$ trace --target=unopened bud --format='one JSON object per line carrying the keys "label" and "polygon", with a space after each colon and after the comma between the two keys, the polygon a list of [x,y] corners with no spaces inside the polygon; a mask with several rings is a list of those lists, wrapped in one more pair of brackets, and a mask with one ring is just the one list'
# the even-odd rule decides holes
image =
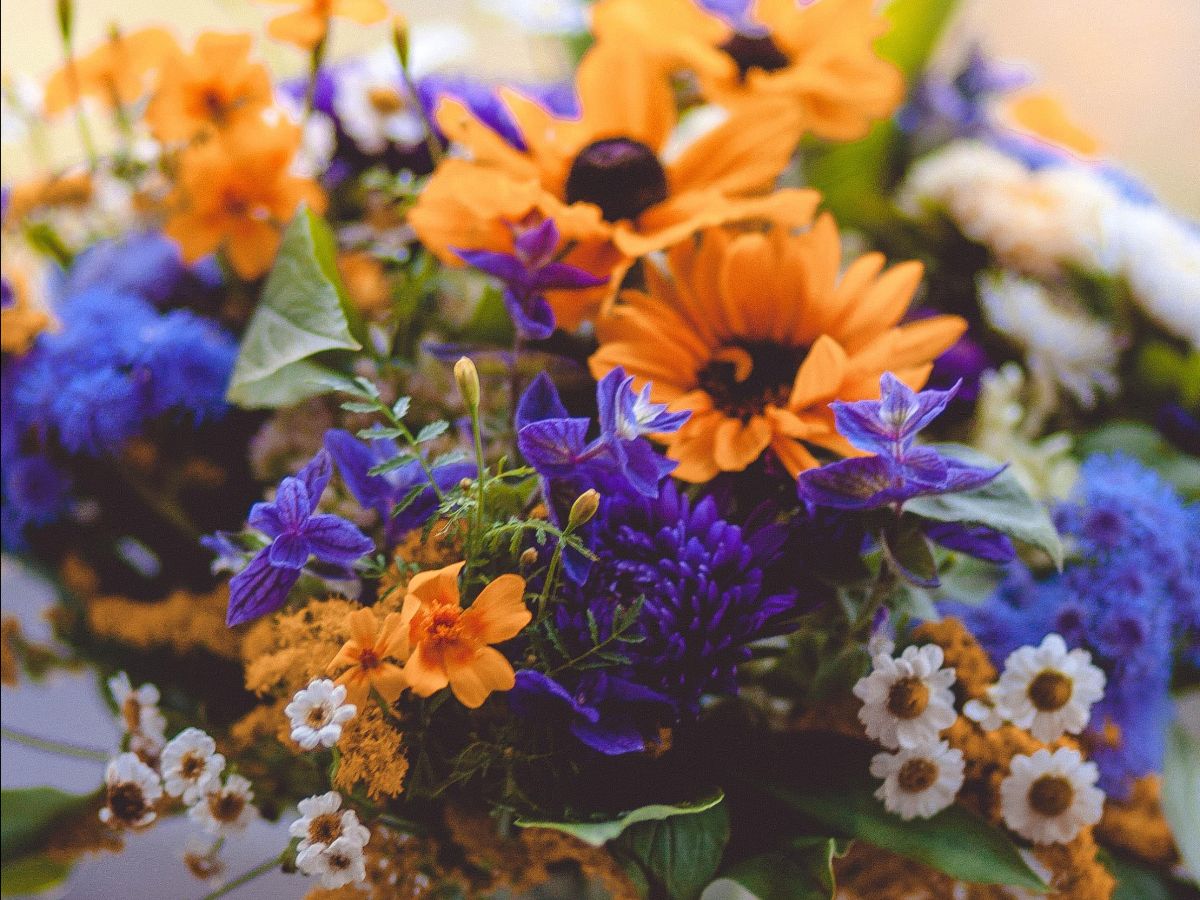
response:
{"label": "unopened bud", "polygon": [[467,491],[473,486],[474,482],[472,479],[464,477],[460,480],[459,484],[459,488],[464,491]]}
{"label": "unopened bud", "polygon": [[480,396],[480,387],[478,373],[475,365],[471,359],[464,356],[455,363],[454,374],[460,393],[469,409],[473,410],[478,408]]}
{"label": "unopened bud", "polygon": [[574,502],[569,513],[568,526],[572,528],[577,528],[585,524],[593,518],[597,512],[600,500],[600,495],[595,489],[589,489],[579,496]]}
{"label": "unopened bud", "polygon": [[530,547],[523,551],[519,559],[520,566],[527,569],[531,567],[537,562],[538,554],[535,548]]}
{"label": "unopened bud", "polygon": [[58,0],[57,5],[57,16],[60,34],[65,43],[70,44],[73,38],[74,20],[74,3],[70,0]]}
{"label": "unopened bud", "polygon": [[394,46],[403,68],[407,70],[409,62],[409,30],[406,18],[402,15],[396,14],[392,22],[392,36]]}

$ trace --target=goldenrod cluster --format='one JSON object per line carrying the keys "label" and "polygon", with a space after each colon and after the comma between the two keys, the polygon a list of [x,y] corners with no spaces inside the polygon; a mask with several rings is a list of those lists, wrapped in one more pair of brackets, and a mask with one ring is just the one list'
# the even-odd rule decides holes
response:
{"label": "goldenrod cluster", "polygon": [[353,792],[358,785],[363,785],[371,799],[379,800],[385,797],[396,797],[402,792],[408,768],[402,733],[384,718],[382,710],[376,705],[371,705],[356,716],[346,727],[338,744],[341,756],[333,781],[334,787],[345,792]]}
{"label": "goldenrod cluster", "polygon": [[174,591],[163,600],[146,603],[115,596],[99,596],[88,601],[87,618],[91,630],[100,637],[113,639],[139,648],[168,647],[180,655],[199,648],[230,659],[238,658],[241,643],[239,634],[225,626],[225,611],[228,604],[228,586],[223,584],[209,592],[199,593],[183,590]]}

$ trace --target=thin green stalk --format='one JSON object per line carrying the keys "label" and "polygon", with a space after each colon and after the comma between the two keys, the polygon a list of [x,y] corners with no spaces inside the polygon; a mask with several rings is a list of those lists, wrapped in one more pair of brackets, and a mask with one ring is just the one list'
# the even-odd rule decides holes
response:
{"label": "thin green stalk", "polygon": [[412,448],[423,471],[440,504],[444,499],[444,494],[437,482],[429,463],[420,449],[415,437],[401,419],[392,414],[386,404],[380,404],[386,417],[391,425],[401,431],[402,435],[408,444]]}
{"label": "thin green stalk", "polygon": [[108,752],[51,739],[39,737],[7,726],[0,726],[0,735],[5,739],[28,747],[75,758],[106,762],[111,758],[112,754]]}
{"label": "thin green stalk", "polygon": [[83,107],[81,85],[72,45],[70,39],[63,35],[63,45],[66,62],[67,75],[74,98],[74,117],[90,170],[95,170],[98,165],[98,154]]}
{"label": "thin green stalk", "polygon": [[285,854],[280,854],[267,860],[244,873],[234,880],[222,886],[205,896],[202,900],[213,900],[225,896],[247,883],[267,873],[281,864]]}
{"label": "thin green stalk", "polygon": [[434,167],[440,164],[444,156],[442,148],[438,140],[435,126],[419,96],[415,82],[406,63],[402,60],[401,69],[406,88],[413,103],[415,103],[424,127],[424,139]]}
{"label": "thin green stalk", "polygon": [[478,472],[477,490],[478,496],[476,514],[476,539],[482,538],[483,532],[485,494],[486,470],[483,451],[478,405],[472,411],[472,427],[477,468]]}

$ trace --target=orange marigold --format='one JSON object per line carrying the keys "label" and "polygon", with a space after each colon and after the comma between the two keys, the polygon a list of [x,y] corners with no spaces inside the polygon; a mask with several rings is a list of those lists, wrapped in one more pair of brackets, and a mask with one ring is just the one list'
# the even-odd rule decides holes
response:
{"label": "orange marigold", "polygon": [[364,25],[374,24],[387,17],[388,8],[384,0],[259,0],[259,2],[298,7],[290,12],[277,16],[268,23],[267,30],[270,37],[310,50],[326,39],[331,19],[335,16],[343,17]]}
{"label": "orange marigold", "polygon": [[407,650],[401,614],[389,613],[381,624],[372,608],[359,608],[345,618],[351,636],[326,668],[331,672],[348,666],[336,680],[347,688],[346,700],[362,710],[366,709],[371,692],[375,691],[389,703],[395,702],[407,685],[404,670],[389,658],[405,658]]}
{"label": "orange marigold", "polygon": [[160,28],[147,28],[127,34],[114,31],[94,50],[65,64],[53,73],[46,84],[44,106],[47,114],[54,115],[76,104],[85,97],[95,100],[105,107],[126,107],[140,100],[150,87],[152,76],[180,51],[170,32]]}

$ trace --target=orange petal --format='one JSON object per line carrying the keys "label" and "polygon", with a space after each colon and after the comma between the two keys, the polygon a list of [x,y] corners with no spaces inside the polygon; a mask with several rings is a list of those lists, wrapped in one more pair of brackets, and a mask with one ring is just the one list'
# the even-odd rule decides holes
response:
{"label": "orange petal", "polygon": [[448,679],[443,661],[439,656],[430,654],[423,645],[418,645],[410,656],[403,668],[404,678],[413,692],[422,697],[427,697],[448,685]]}
{"label": "orange petal", "polygon": [[924,266],[919,261],[908,261],[894,266],[863,291],[851,307],[845,321],[839,327],[839,335],[846,346],[852,348],[865,342],[870,337],[896,325],[904,315],[924,273]]}
{"label": "orange petal", "polygon": [[580,61],[576,77],[581,109],[581,119],[589,140],[616,137],[632,138],[656,151],[662,146],[675,125],[675,101],[669,80],[645,53],[630,43],[605,41],[592,46]]}
{"label": "orange petal", "polygon": [[267,24],[267,33],[274,39],[290,43],[305,49],[313,49],[327,33],[328,19],[310,10],[301,9],[274,18]]}
{"label": "orange petal", "polygon": [[755,416],[745,423],[735,419],[726,418],[717,426],[713,444],[713,460],[724,471],[741,471],[757,459],[770,443],[773,432],[764,416]]}
{"label": "orange petal", "polygon": [[377,691],[387,703],[393,703],[408,686],[404,672],[400,667],[393,664],[383,664],[373,672],[370,683],[372,688]]}
{"label": "orange petal", "polygon": [[480,593],[461,618],[464,630],[469,629],[482,643],[493,644],[515,637],[533,618],[524,603],[525,579],[513,574],[504,574],[491,581]]}
{"label": "orange petal", "polygon": [[792,410],[802,410],[819,401],[836,399],[838,390],[844,377],[847,363],[847,355],[837,341],[827,335],[821,335],[813,345],[797,372],[788,404]]}
{"label": "orange petal", "polygon": [[771,447],[792,477],[796,476],[799,472],[819,466],[818,460],[798,441],[778,435],[771,443]]}
{"label": "orange petal", "polygon": [[379,623],[373,608],[365,607],[354,611],[345,618],[350,634],[350,639],[360,647],[365,648],[374,648],[379,628]]}
{"label": "orange petal", "polygon": [[423,604],[445,604],[460,605],[460,597],[458,583],[459,574],[465,564],[465,560],[437,570],[428,570],[415,574],[408,582],[406,596],[414,596]]}
{"label": "orange petal", "polygon": [[450,686],[457,699],[467,708],[478,708],[492,691],[508,691],[515,685],[515,674],[510,663],[500,652],[491,647],[482,647],[469,660],[452,653],[447,659]]}
{"label": "orange petal", "polygon": [[705,415],[695,416],[686,423],[681,430],[671,437],[667,456],[680,463],[672,474],[681,480],[693,483],[702,483],[710,480],[721,471],[714,459],[713,447],[717,429],[726,417],[715,411]]}

